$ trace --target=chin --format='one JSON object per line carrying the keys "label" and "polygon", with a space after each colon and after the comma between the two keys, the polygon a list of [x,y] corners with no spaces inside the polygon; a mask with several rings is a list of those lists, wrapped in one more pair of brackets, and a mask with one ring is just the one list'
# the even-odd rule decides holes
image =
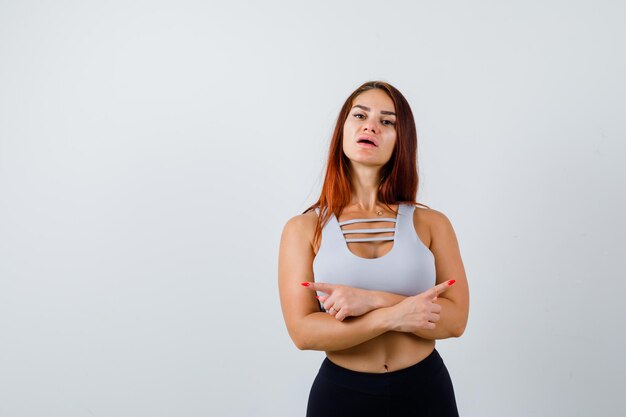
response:
{"label": "chin", "polygon": [[385,162],[382,162],[369,159],[362,159],[354,158],[356,159],[351,159],[351,163],[371,167],[383,168],[381,167],[384,166]]}

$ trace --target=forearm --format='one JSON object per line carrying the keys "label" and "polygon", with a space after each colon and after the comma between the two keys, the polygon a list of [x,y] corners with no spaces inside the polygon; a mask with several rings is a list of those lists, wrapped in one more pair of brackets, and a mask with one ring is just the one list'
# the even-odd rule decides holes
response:
{"label": "forearm", "polygon": [[377,309],[380,308],[390,307],[395,305],[407,298],[406,296],[401,295],[393,293],[381,291],[371,291],[375,301],[374,303]]}
{"label": "forearm", "polygon": [[[422,338],[431,340],[442,339],[461,336],[464,330],[466,321],[463,313],[455,303],[442,296],[437,298],[436,303],[442,306],[442,310],[440,314],[440,318],[436,325],[435,329],[421,329],[411,333]],[[387,308],[395,305],[407,298],[406,296],[382,291],[373,291],[376,301],[376,308]]]}
{"label": "forearm", "polygon": [[321,312],[312,313],[303,318],[298,326],[299,330],[295,339],[297,347],[302,350],[336,351],[350,348],[372,339],[390,330],[390,324],[388,318],[388,309],[382,307],[357,317],[349,317],[340,322],[327,313]]}

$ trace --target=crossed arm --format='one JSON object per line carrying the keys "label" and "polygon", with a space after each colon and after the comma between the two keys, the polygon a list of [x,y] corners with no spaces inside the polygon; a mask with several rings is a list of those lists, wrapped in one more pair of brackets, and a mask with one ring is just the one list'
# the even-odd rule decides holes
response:
{"label": "crossed arm", "polygon": [[414,329],[410,332],[422,338],[432,340],[459,337],[463,334],[467,318],[467,309],[452,299],[446,297],[447,293],[452,291],[451,285],[456,284],[456,280],[441,282],[419,297],[412,297],[381,291],[370,291],[347,286],[322,283],[307,283],[306,288],[323,292],[329,295],[319,298],[327,311],[334,307],[329,313],[338,320],[349,320],[353,316],[359,316],[373,310],[395,306],[403,302],[416,304],[427,310],[429,303],[437,304],[440,308],[434,307],[437,313],[434,321],[435,325],[430,328],[420,328]]}
{"label": "crossed arm", "polygon": [[[424,293],[409,297],[380,291],[371,291],[328,283],[313,283],[312,263],[315,255],[311,244],[316,213],[309,213],[292,218],[285,226],[281,239],[279,259],[279,290],[283,314],[290,337],[299,349],[331,351],[346,349],[362,343],[389,331],[409,332],[426,339],[439,339],[462,336],[467,322],[469,299],[467,282],[455,234],[449,221],[443,214],[433,210],[435,220],[431,224],[432,243],[430,249],[434,254],[438,285]],[[335,305],[345,316],[321,312],[312,289],[327,293],[323,300],[326,310]],[[448,287],[447,282],[452,279],[456,281],[455,285]],[[309,282],[308,288],[302,286],[300,282]]]}

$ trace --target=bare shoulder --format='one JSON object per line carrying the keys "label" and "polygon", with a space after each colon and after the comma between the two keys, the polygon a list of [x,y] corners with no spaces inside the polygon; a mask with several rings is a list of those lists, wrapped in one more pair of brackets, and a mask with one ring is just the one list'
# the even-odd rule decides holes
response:
{"label": "bare shoulder", "polygon": [[287,221],[284,227],[284,230],[295,231],[301,233],[305,233],[307,232],[314,233],[315,228],[317,223],[317,213],[313,210],[306,213],[294,216]]}
{"label": "bare shoulder", "polygon": [[432,227],[433,228],[450,226],[450,222],[448,218],[445,214],[440,211],[430,208],[415,206],[414,219],[422,224],[427,224],[432,231]]}
{"label": "bare shoulder", "polygon": [[301,241],[308,241],[312,246],[318,216],[314,209],[306,213],[294,216],[287,221],[283,229],[283,238],[293,239],[297,239]]}
{"label": "bare shoulder", "polygon": [[429,248],[431,247],[431,243],[439,236],[453,233],[451,222],[445,214],[440,211],[431,208],[415,206],[414,215],[414,222],[415,228],[418,234]]}

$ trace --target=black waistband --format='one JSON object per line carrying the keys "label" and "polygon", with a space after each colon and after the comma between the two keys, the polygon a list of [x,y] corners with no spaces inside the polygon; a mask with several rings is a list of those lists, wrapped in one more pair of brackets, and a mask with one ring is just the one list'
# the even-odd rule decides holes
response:
{"label": "black waistband", "polygon": [[422,385],[428,385],[429,381],[441,371],[441,368],[445,366],[441,357],[435,348],[432,353],[421,361],[409,367],[390,372],[374,373],[356,371],[348,369],[334,363],[327,357],[323,361],[319,371],[319,374],[329,381],[344,387],[374,394],[383,392],[389,389],[394,391],[414,389]]}

